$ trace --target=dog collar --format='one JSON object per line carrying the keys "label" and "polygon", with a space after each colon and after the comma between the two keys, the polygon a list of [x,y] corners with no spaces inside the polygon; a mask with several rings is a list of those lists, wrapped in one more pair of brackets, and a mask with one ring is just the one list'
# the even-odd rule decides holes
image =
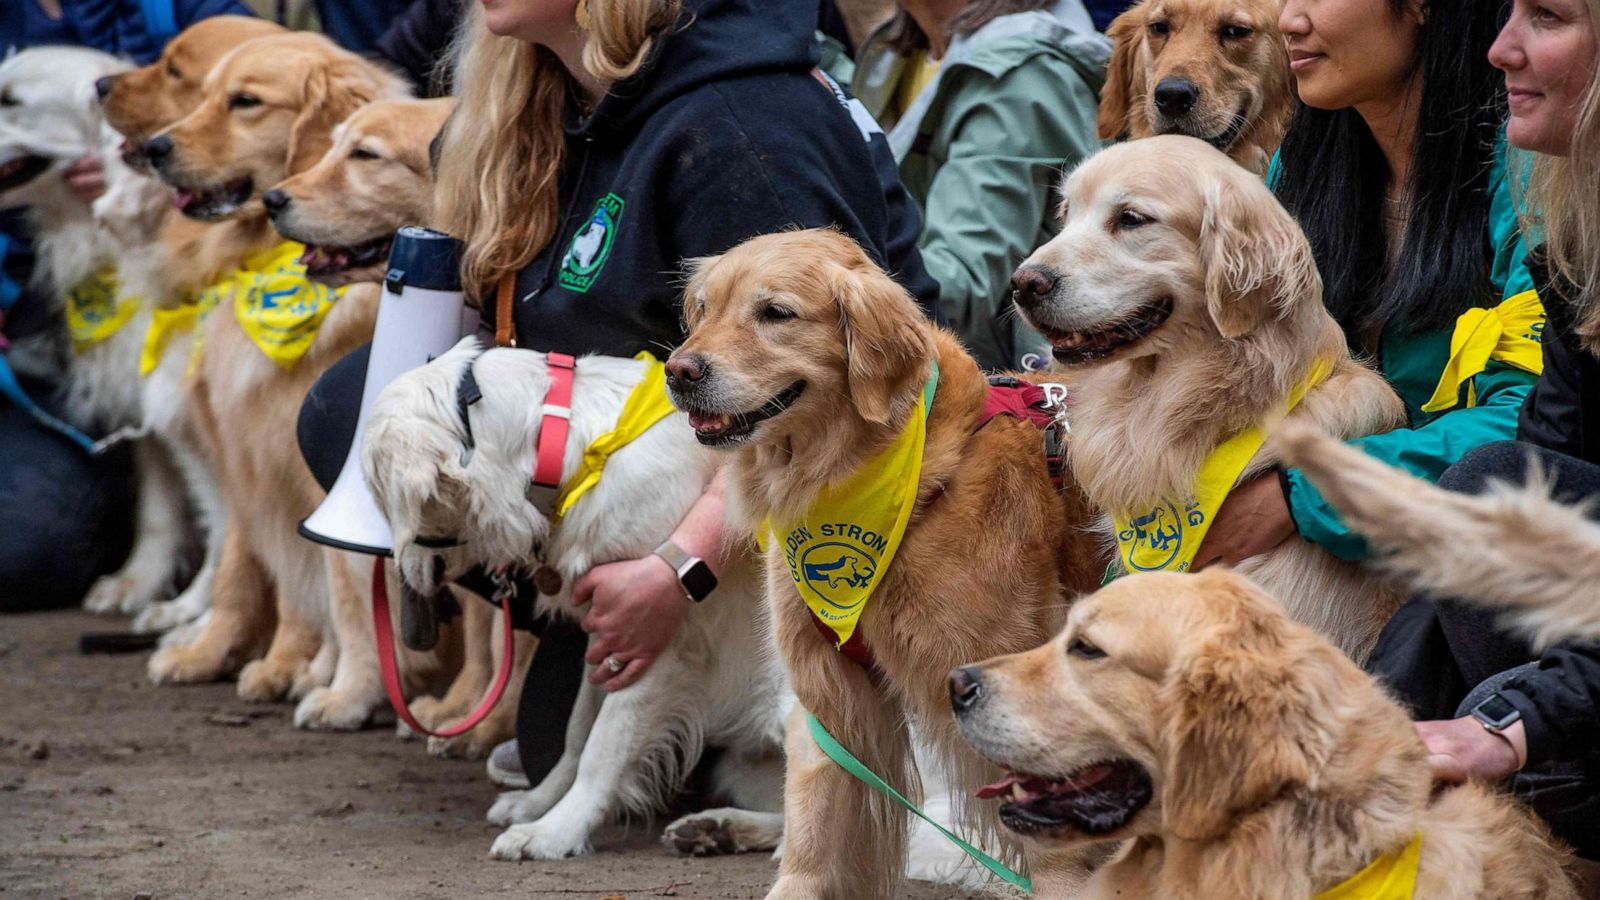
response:
{"label": "dog collar", "polygon": [[527,494],[529,500],[546,516],[553,516],[560,490],[565,450],[570,430],[571,408],[576,360],[572,355],[552,352],[546,354],[546,363],[551,382],[544,399],[535,447],[535,466]]}

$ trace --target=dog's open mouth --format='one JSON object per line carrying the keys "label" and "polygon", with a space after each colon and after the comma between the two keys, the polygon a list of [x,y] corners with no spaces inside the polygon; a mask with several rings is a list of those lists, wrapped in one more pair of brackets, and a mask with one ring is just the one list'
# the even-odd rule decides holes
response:
{"label": "dog's open mouth", "polygon": [[52,161],[47,157],[35,155],[26,155],[9,161],[0,165],[0,191],[9,191],[22,186],[37,177],[50,167]]}
{"label": "dog's open mouth", "polygon": [[1052,345],[1054,358],[1066,365],[1078,365],[1105,359],[1142,339],[1164,324],[1173,312],[1174,300],[1169,294],[1141,307],[1121,322],[1092,331],[1062,331],[1035,324]]}
{"label": "dog's open mouth", "polygon": [[306,267],[306,274],[310,277],[325,277],[343,274],[352,270],[383,263],[387,259],[393,238],[391,234],[348,247],[308,244],[298,261]]}
{"label": "dog's open mouth", "polygon": [[212,188],[189,188],[176,185],[172,204],[184,215],[200,221],[213,221],[231,215],[247,202],[253,193],[253,180],[246,176]]}
{"label": "dog's open mouth", "polygon": [[718,446],[737,442],[748,438],[758,424],[782,413],[801,395],[807,385],[804,381],[798,381],[770,399],[753,411],[734,414],[717,414],[690,411],[690,422],[700,443],[707,446]]}
{"label": "dog's open mouth", "polygon": [[1153,797],[1153,785],[1144,768],[1127,759],[1089,765],[1063,778],[1013,774],[978,791],[979,799],[1005,798],[999,811],[1002,822],[1007,828],[1022,834],[1047,834],[1068,829],[1089,836],[1110,834],[1126,825]]}

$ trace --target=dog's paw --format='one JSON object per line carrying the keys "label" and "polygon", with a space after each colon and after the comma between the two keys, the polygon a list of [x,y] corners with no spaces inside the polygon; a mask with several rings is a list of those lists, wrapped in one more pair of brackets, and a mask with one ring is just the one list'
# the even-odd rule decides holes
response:
{"label": "dog's paw", "polygon": [[782,838],[782,813],[763,813],[730,808],[707,811],[682,817],[666,827],[660,839],[666,848],[681,855],[698,856],[714,856],[775,849]]}
{"label": "dog's paw", "polygon": [[85,597],[84,608],[89,612],[103,614],[132,614],[148,608],[156,599],[159,592],[156,587],[130,575],[112,574],[100,578],[94,583]]}
{"label": "dog's paw", "polygon": [[506,826],[534,822],[551,809],[559,798],[547,799],[536,788],[531,790],[509,791],[502,792],[491,807],[487,815],[488,822],[493,825]]}
{"label": "dog's paw", "polygon": [[416,742],[421,740],[423,736],[414,730],[403,721],[397,719],[395,726],[395,736],[400,740],[404,742]]}
{"label": "dog's paw", "polygon": [[486,758],[494,748],[504,739],[497,735],[490,735],[481,727],[475,727],[464,734],[449,738],[430,737],[428,741],[428,753],[436,758],[447,759],[478,760]]}
{"label": "dog's paw", "polygon": [[231,674],[231,667],[226,659],[219,659],[190,645],[163,647],[151,657],[147,667],[147,675],[153,684],[205,683],[221,680]]}
{"label": "dog's paw", "polygon": [[308,666],[297,672],[292,680],[288,693],[288,699],[296,702],[303,701],[317,691],[327,687],[331,682],[331,676],[324,677],[322,673],[317,672],[315,666]]}
{"label": "dog's paw", "polygon": [[260,659],[247,664],[238,676],[238,697],[249,702],[274,702],[288,699],[292,688],[305,667],[304,663],[288,665],[269,659]]}
{"label": "dog's paw", "polygon": [[297,728],[314,731],[353,731],[362,729],[371,722],[375,709],[371,699],[323,687],[319,687],[311,691],[296,707],[293,718],[294,724]]}
{"label": "dog's paw", "polygon": [[207,610],[194,620],[177,626],[161,635],[158,645],[161,649],[176,648],[190,646],[196,642],[204,631],[210,616],[211,611]]}
{"label": "dog's paw", "polygon": [[131,628],[136,632],[142,633],[165,632],[194,620],[198,614],[184,604],[176,600],[153,603],[138,613]]}
{"label": "dog's paw", "polygon": [[510,827],[496,838],[490,854],[497,859],[512,861],[525,860],[558,860],[585,854],[591,852],[587,834],[563,833],[562,829],[543,822],[534,822]]}

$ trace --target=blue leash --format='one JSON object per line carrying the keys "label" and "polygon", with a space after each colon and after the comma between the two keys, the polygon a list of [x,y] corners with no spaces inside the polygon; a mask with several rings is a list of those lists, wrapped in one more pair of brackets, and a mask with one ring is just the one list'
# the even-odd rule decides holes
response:
{"label": "blue leash", "polygon": [[94,441],[66,422],[51,414],[38,405],[21,386],[4,353],[0,353],[0,395],[11,401],[30,415],[38,424],[63,436],[92,456],[99,452]]}

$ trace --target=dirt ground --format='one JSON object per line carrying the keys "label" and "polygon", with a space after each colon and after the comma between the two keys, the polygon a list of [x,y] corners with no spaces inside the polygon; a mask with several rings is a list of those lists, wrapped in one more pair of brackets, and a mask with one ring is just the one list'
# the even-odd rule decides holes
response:
{"label": "dirt ground", "polygon": [[[676,858],[658,847],[653,823],[611,828],[598,835],[595,855],[561,862],[503,863],[486,856],[496,831],[482,819],[495,793],[480,764],[429,758],[420,744],[399,742],[388,729],[341,735],[310,734],[290,727],[288,706],[256,706],[237,700],[232,684],[156,689],[143,678],[145,655],[81,656],[76,649],[79,632],[118,627],[113,621],[76,612],[0,616],[0,898],[379,898],[397,900],[468,897],[563,898],[760,898],[774,876],[776,866],[766,855],[697,860]],[[922,899],[964,896],[949,888],[914,883],[902,897]]]}

